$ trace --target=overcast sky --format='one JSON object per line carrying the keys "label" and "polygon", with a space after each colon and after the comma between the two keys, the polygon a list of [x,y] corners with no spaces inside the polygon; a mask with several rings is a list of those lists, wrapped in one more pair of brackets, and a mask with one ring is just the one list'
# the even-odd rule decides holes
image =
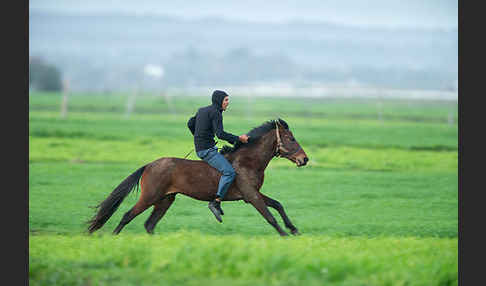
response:
{"label": "overcast sky", "polygon": [[217,0],[209,1],[193,1],[125,0],[62,0],[29,0],[30,11],[51,11],[77,13],[110,12],[139,13],[137,14],[152,13],[181,17],[187,19],[196,19],[213,16],[246,21],[271,22],[282,22],[296,20],[329,22],[357,26],[377,26],[390,28],[397,27],[412,27],[458,29],[458,0],[408,0],[404,1],[390,0],[354,0],[328,1],[324,0],[288,1],[269,0],[265,1],[254,0],[240,1]]}

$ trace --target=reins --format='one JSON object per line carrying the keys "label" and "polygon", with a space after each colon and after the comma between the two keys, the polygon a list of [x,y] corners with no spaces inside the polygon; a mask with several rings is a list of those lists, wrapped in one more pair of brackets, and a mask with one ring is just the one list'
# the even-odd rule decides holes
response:
{"label": "reins", "polygon": [[193,149],[183,158],[185,159],[195,150]]}

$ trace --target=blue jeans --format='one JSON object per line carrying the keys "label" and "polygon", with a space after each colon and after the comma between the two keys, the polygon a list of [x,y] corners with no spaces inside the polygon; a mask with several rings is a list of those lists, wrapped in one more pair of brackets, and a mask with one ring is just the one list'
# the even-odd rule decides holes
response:
{"label": "blue jeans", "polygon": [[219,153],[217,147],[214,147],[196,152],[197,156],[222,173],[219,183],[217,192],[217,196],[219,196],[222,200],[225,195],[231,184],[235,178],[236,173],[231,164],[227,161],[225,157]]}

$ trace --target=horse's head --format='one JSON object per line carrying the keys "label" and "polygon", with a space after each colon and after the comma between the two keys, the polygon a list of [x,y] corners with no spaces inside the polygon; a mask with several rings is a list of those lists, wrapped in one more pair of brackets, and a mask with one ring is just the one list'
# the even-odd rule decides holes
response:
{"label": "horse's head", "polygon": [[277,145],[276,150],[276,156],[284,157],[295,163],[299,167],[304,166],[308,163],[308,158],[305,152],[295,138],[290,130],[282,125],[279,118],[279,120],[275,120],[276,128]]}

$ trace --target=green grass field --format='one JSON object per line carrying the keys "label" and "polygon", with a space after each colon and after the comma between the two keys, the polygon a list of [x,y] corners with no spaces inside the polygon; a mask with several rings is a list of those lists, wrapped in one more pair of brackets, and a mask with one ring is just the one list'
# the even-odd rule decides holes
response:
{"label": "green grass field", "polygon": [[[201,106],[208,104],[210,99],[179,94],[169,98],[147,94],[138,96],[133,113],[126,115],[127,94],[82,94],[70,96],[68,118],[60,118],[61,94],[31,93],[29,103],[29,279],[30,285],[200,285],[204,283],[215,285],[458,285],[458,132],[456,103],[396,100],[261,98],[233,97],[224,118],[225,129],[235,134],[242,134],[268,120],[280,117],[285,120],[311,160],[302,169],[283,158],[273,159],[266,171],[262,192],[282,203],[287,213],[303,235],[282,238],[251,205],[240,202],[223,203],[225,214],[222,224],[217,223],[206,204],[180,195],[155,229],[155,236],[146,235],[143,224],[150,214],[150,209],[138,216],[117,236],[110,235],[123,215],[137,200],[139,193],[131,193],[106,225],[93,235],[87,235],[85,222],[93,215],[93,206],[100,202],[126,177],[141,166],[161,157],[184,157],[193,147],[191,134],[186,126],[187,119]],[[278,222],[284,225],[277,212],[271,209]],[[188,158],[197,159],[193,151]]]}

